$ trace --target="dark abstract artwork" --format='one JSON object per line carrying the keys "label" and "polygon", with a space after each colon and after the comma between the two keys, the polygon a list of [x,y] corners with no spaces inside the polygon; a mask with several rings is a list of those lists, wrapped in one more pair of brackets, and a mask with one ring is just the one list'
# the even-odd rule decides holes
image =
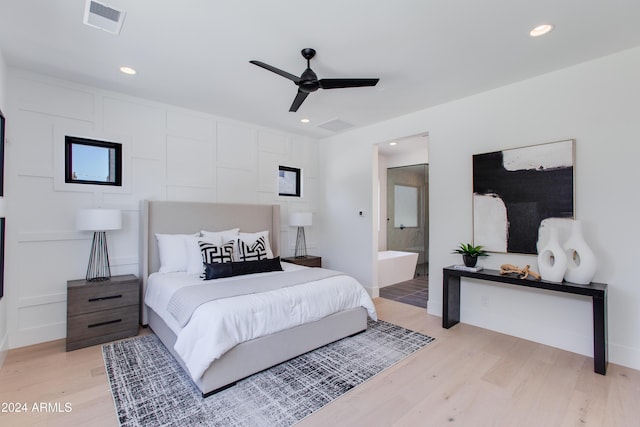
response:
{"label": "dark abstract artwork", "polygon": [[541,221],[547,218],[574,218],[574,162],[575,144],[573,139],[551,143],[475,155],[473,157],[473,220],[474,244],[483,245],[490,252],[533,254],[537,254],[536,245]]}

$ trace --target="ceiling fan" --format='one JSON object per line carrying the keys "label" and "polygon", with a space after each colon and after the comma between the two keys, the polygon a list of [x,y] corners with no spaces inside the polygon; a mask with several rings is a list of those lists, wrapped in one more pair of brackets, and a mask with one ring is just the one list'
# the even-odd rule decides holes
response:
{"label": "ceiling fan", "polygon": [[260,61],[253,60],[248,62],[273,72],[288,79],[293,81],[298,87],[298,92],[289,110],[291,112],[296,112],[300,106],[309,94],[319,89],[328,89],[358,87],[369,86],[375,86],[379,80],[378,78],[344,78],[318,79],[317,75],[310,67],[310,60],[315,56],[316,52],[313,48],[306,48],[301,51],[302,56],[307,60],[307,68],[299,77]]}

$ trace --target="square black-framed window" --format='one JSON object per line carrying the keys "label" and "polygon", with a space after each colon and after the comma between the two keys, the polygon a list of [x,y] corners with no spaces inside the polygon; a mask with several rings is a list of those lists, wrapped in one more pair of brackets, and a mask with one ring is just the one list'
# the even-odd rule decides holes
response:
{"label": "square black-framed window", "polygon": [[122,186],[122,144],[113,142],[101,141],[71,136],[65,136],[65,182],[70,183],[100,185]]}
{"label": "square black-framed window", "polygon": [[278,190],[280,196],[284,196],[301,197],[301,170],[302,169],[284,166],[279,166],[278,179]]}

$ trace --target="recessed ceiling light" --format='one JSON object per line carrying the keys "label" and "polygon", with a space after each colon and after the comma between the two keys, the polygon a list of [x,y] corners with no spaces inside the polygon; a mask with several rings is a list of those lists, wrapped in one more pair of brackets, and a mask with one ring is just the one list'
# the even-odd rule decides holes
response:
{"label": "recessed ceiling light", "polygon": [[397,142],[390,142],[389,144],[390,146],[394,146],[397,145]]}
{"label": "recessed ceiling light", "polygon": [[134,75],[137,73],[136,70],[130,67],[124,66],[120,67],[120,69],[121,72],[129,75]]}
{"label": "recessed ceiling light", "polygon": [[544,24],[538,26],[534,28],[530,31],[530,36],[533,37],[538,37],[544,35],[548,33],[554,29],[554,26],[550,24]]}
{"label": "recessed ceiling light", "polygon": [[310,121],[310,119],[306,118],[302,118],[300,121],[300,122],[305,123],[309,123]]}

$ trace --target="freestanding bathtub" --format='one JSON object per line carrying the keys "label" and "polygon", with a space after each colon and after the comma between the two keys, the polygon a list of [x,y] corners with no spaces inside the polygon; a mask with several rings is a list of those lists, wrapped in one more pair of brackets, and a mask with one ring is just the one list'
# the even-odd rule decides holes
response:
{"label": "freestanding bathtub", "polygon": [[379,288],[391,285],[397,283],[413,279],[415,274],[416,267],[419,253],[388,250],[378,252],[378,284]]}

